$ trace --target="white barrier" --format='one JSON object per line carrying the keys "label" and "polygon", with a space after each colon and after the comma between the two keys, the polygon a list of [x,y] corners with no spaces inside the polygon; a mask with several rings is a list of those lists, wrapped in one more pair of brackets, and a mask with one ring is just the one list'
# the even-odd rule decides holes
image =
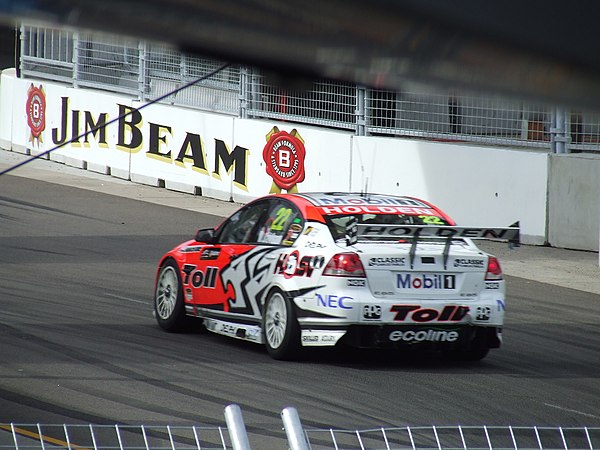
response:
{"label": "white barrier", "polygon": [[0,147],[8,150],[12,150],[12,131],[13,125],[12,121],[13,99],[13,87],[15,80],[15,69],[5,69],[0,76]]}
{"label": "white barrier", "polygon": [[[283,122],[245,119],[160,104],[145,105],[127,98],[94,90],[69,88],[55,83],[17,79],[13,69],[2,71],[0,86],[0,147],[33,155],[45,152],[62,143],[66,144],[51,153],[50,159],[145,184],[242,203],[271,192],[360,191],[367,189],[372,192],[410,195],[422,198],[440,206],[459,223],[466,226],[507,226],[520,220],[522,243],[539,245],[548,242],[548,216],[549,154],[543,151],[525,151],[384,137],[356,137],[352,133]],[[592,230],[598,230],[597,217],[588,224]],[[586,242],[585,249],[594,250]]]}
{"label": "white barrier", "polygon": [[515,151],[504,149],[391,138],[354,137],[352,151],[352,190],[362,189],[368,182],[369,191],[416,196],[432,202],[447,212],[457,223],[467,226],[508,226],[520,220],[522,243],[544,245],[546,233],[546,201],[548,154],[544,152],[530,151]]}

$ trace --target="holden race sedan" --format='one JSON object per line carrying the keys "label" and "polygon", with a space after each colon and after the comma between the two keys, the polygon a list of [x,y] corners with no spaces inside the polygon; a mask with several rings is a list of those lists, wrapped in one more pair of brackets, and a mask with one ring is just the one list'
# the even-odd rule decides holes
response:
{"label": "holden race sedan", "polygon": [[245,205],[214,229],[200,229],[194,239],[179,245],[164,255],[159,264],[154,291],[154,315],[160,327],[171,332],[183,331],[196,324],[212,332],[264,345],[274,359],[293,359],[304,347],[344,345],[365,348],[408,348],[438,350],[448,357],[464,360],[484,359],[490,348],[500,348],[505,307],[505,283],[498,259],[480,250],[473,242],[476,238],[518,241],[519,226],[501,228],[461,227],[436,206],[414,197],[347,193],[271,194]]}

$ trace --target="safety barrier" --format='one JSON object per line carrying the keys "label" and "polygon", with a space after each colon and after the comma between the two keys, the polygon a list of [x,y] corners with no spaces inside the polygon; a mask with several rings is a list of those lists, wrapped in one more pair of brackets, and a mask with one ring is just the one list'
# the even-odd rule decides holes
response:
{"label": "safety barrier", "polygon": [[[296,409],[288,406],[281,414],[289,450],[384,450],[596,450],[600,448],[600,428],[584,427],[445,426],[411,427],[385,427],[361,430],[323,429],[304,429]],[[0,424],[0,450],[224,450],[252,450],[239,405],[232,404],[225,408],[225,426],[91,425]]]}

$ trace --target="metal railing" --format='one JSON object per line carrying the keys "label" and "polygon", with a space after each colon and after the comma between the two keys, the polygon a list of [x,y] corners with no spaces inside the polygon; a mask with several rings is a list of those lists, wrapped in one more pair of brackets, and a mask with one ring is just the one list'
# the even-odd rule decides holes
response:
{"label": "metal railing", "polygon": [[[574,151],[600,151],[600,114],[509,99],[434,88],[408,83],[399,91],[371,89],[347,83],[324,80],[307,81],[300,86],[294,85],[294,80],[277,80],[255,68],[242,66],[230,66],[215,76],[165,99],[166,103],[250,118],[265,118],[352,131],[359,135],[400,136],[480,144],[544,149],[559,153]],[[159,97],[222,66],[222,62],[184,53],[166,45],[116,36],[39,27],[22,24],[21,29],[21,47],[20,72],[22,77],[51,80],[79,87],[102,89],[131,96],[143,101]]]}
{"label": "metal railing", "polygon": [[99,425],[95,424],[81,425],[4,424],[0,426],[0,448],[15,450],[159,450],[221,449],[225,450],[233,448],[228,436],[226,427],[182,426],[157,426]]}
{"label": "metal railing", "polygon": [[[452,449],[459,450],[518,450],[523,449],[552,450],[593,450],[598,448],[598,430],[585,428],[519,427],[453,426],[407,427],[397,428],[383,428],[363,430],[307,430],[309,450],[330,449],[373,449],[440,450]],[[592,433],[597,433],[594,437],[595,445],[592,439]]]}
{"label": "metal railing", "polygon": [[[293,450],[369,450],[593,450],[600,449],[600,428],[582,427],[443,426],[411,427],[385,427],[361,430],[321,429],[304,429],[296,409],[288,406],[281,414],[287,442],[286,448]],[[225,408],[226,426],[114,425],[92,425],[0,424],[0,449],[5,450],[226,450],[251,450],[240,407],[234,404]]]}
{"label": "metal railing", "polygon": [[77,425],[7,424],[0,424],[0,449],[5,450],[208,450],[218,449],[249,450],[250,447],[241,411],[238,405],[233,404],[226,407],[224,413],[226,425],[220,426],[126,425]]}
{"label": "metal railing", "polygon": [[596,450],[600,448],[600,428],[582,427],[524,427],[502,426],[466,426],[384,427],[360,430],[326,429],[305,429],[302,425],[296,409],[288,406],[281,413],[289,445],[291,450],[328,450],[332,449],[359,450],[375,449],[382,450],[539,450]]}

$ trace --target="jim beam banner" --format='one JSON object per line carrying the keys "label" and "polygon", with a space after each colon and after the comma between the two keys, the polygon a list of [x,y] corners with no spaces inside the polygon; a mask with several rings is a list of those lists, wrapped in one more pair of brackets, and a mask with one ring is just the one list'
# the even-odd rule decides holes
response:
{"label": "jim beam banner", "polygon": [[271,188],[270,193],[280,193],[284,190],[290,193],[298,192],[298,183],[304,182],[305,176],[305,171],[304,162],[306,153],[303,140],[295,128],[289,133],[285,131],[281,131],[275,126],[266,136],[266,144],[263,150],[263,159],[266,165],[266,171],[273,181]]}
{"label": "jim beam banner", "polygon": [[44,90],[42,86],[37,87],[32,83],[27,92],[26,108],[27,122],[30,131],[29,142],[39,147],[39,143],[43,142],[42,137],[42,133],[45,129],[46,111],[46,98]]}

